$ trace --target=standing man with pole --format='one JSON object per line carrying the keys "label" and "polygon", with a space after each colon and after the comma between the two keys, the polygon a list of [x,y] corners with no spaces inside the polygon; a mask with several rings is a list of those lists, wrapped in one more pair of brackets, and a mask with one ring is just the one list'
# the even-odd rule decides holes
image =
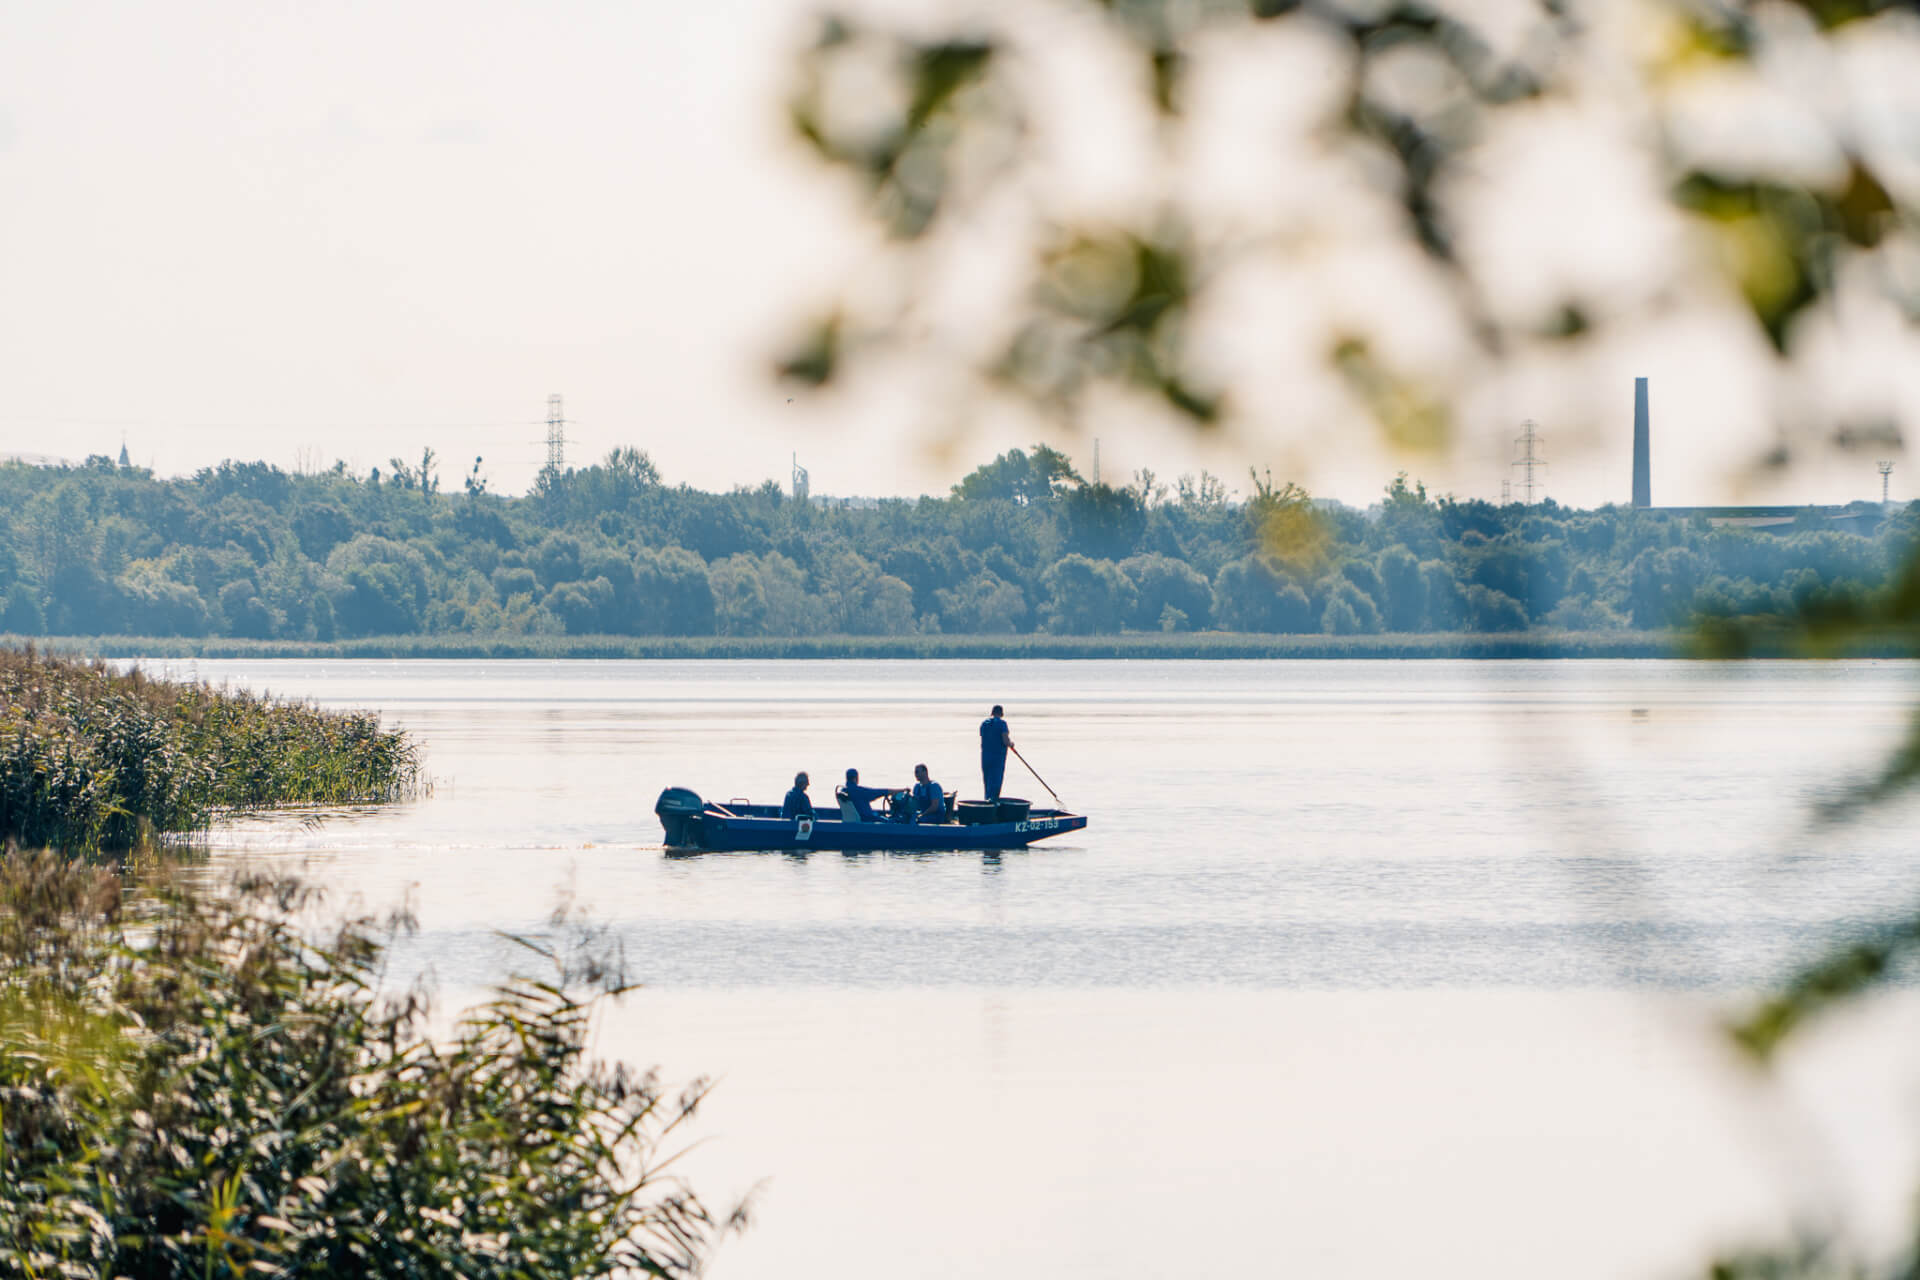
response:
{"label": "standing man with pole", "polygon": [[990,718],[982,722],[979,730],[981,739],[981,762],[985,799],[996,800],[1000,797],[1008,750],[1014,746],[1009,729],[1003,717],[1003,706],[993,705]]}

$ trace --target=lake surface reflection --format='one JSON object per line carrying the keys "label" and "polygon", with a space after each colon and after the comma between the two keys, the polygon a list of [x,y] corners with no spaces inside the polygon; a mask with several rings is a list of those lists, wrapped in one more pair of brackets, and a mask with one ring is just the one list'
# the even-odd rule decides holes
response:
{"label": "lake surface reflection", "polygon": [[[1395,1267],[1473,1276],[1671,1274],[1802,1194],[1796,1171],[1876,1230],[1897,1222],[1909,1152],[1887,1132],[1912,1054],[1862,1051],[1844,1037],[1897,1037],[1885,1018],[1822,1038],[1777,1090],[1817,1121],[1782,1137],[1769,1094],[1728,1078],[1706,1015],[1842,934],[1900,910],[1920,891],[1910,805],[1835,831],[1807,827],[1807,801],[1870,767],[1898,738],[1916,671],[1910,664],[925,662],[282,662],[153,664],[337,706],[372,706],[421,737],[436,788],[424,800],[379,811],[245,818],[215,832],[215,868],[243,857],[288,859],[372,907],[413,896],[422,930],[396,957],[396,980],[426,970],[454,997],[499,977],[513,954],[502,932],[537,932],[563,891],[613,930],[649,987],[608,1019],[603,1050],[723,1079],[689,1167],[704,1190],[738,1192],[765,1176],[759,1226],[725,1250],[717,1276],[1379,1274]],[[849,764],[869,783],[906,785],[917,761],[964,796],[978,794],[976,726],[992,702],[1005,702],[1017,743],[1091,829],[1006,855],[664,855],[651,804],[664,785],[773,801],[802,767],[821,798]],[[1008,792],[1046,797],[1014,761]]]}

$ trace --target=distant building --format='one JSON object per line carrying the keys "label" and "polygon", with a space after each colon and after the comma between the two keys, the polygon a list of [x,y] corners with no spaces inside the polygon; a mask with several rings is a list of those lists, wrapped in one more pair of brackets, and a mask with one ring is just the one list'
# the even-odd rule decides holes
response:
{"label": "distant building", "polygon": [[1654,507],[1651,502],[1649,378],[1637,376],[1635,384],[1632,490],[1631,507],[1684,517],[1702,516],[1715,526],[1739,526],[1767,532],[1790,532],[1806,518],[1824,522],[1824,526],[1838,531],[1852,531],[1866,526],[1868,515],[1878,516],[1877,510],[1866,510],[1873,504],[1736,506]]}
{"label": "distant building", "polygon": [[130,467],[131,463],[126,443],[123,438],[123,442],[117,458],[117,465],[121,468],[125,469]]}

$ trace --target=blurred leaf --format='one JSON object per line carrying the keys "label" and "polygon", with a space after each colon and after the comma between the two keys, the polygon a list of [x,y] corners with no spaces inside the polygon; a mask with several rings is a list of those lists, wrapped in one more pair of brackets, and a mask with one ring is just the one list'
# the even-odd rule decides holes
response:
{"label": "blurred leaf", "polygon": [[1126,230],[1065,232],[1040,254],[1034,300],[1037,313],[1018,329],[991,372],[1025,393],[1060,410],[1073,403],[1089,379],[1106,379],[1148,389],[1170,408],[1197,426],[1218,422],[1225,402],[1221,393],[1202,387],[1186,364],[1184,330],[1193,299],[1193,251],[1178,229],[1165,228],[1149,236]]}
{"label": "blurred leaf", "polygon": [[1715,1259],[1707,1272],[1711,1280],[1864,1280],[1873,1273],[1866,1266],[1833,1257],[1831,1247],[1819,1239],[1808,1239],[1777,1250],[1749,1251]]}
{"label": "blurred leaf", "polygon": [[1455,259],[1452,239],[1435,193],[1436,184],[1449,160],[1449,148],[1412,117],[1385,108],[1356,89],[1347,112],[1348,127],[1355,133],[1382,142],[1398,166],[1402,177],[1397,195],[1417,244],[1432,258],[1452,265]]}
{"label": "blurred leaf", "polygon": [[1585,337],[1594,328],[1594,320],[1588,309],[1577,301],[1570,300],[1562,303],[1536,331],[1540,337],[1555,341],[1565,341]]}
{"label": "blurred leaf", "polygon": [[1131,291],[1105,324],[1094,330],[1097,336],[1128,329],[1144,333],[1153,329],[1170,310],[1184,309],[1191,300],[1190,273],[1185,247],[1173,243],[1128,236],[1125,243],[1131,260]]}
{"label": "blurred leaf", "polygon": [[1819,206],[1805,191],[1767,182],[1725,178],[1699,169],[1687,173],[1673,190],[1674,203],[1703,217],[1715,236],[1722,267],[1735,284],[1777,351],[1785,355],[1792,321],[1819,296],[1816,279],[1824,273],[1825,255]]}
{"label": "blurred leaf", "polygon": [[1860,19],[1886,12],[1911,11],[1912,5],[1901,0],[1788,0],[1796,7],[1807,13],[1821,29],[1830,30]]}
{"label": "blurred leaf", "polygon": [[1247,505],[1247,518],[1262,554],[1285,568],[1295,576],[1308,580],[1317,577],[1331,562],[1337,540],[1323,515],[1313,506],[1310,491],[1290,481],[1276,487],[1269,472],[1264,475],[1250,467],[1249,472],[1254,492]]}
{"label": "blurred leaf", "polygon": [[1186,48],[1208,25],[1252,18],[1260,21],[1278,18],[1308,7],[1299,0],[1090,0],[1094,6],[1105,13],[1119,33],[1144,55],[1148,68],[1151,100],[1161,117],[1174,117],[1181,112],[1180,92],[1192,64]]}
{"label": "blurred leaf", "polygon": [[1452,420],[1444,401],[1424,393],[1418,385],[1395,375],[1374,355],[1366,339],[1351,335],[1338,340],[1330,356],[1332,364],[1367,407],[1389,444],[1397,450],[1428,453],[1446,447],[1452,439]]}
{"label": "blurred leaf", "polygon": [[1920,915],[1879,929],[1872,938],[1840,948],[1791,980],[1784,988],[1727,1029],[1733,1041],[1756,1060],[1766,1061],[1797,1027],[1835,1004],[1858,995],[1883,981],[1895,964],[1920,945]]}
{"label": "blurred leaf", "polygon": [[1910,789],[1920,777],[1920,711],[1910,718],[1904,741],[1873,778],[1849,789],[1839,796],[1823,802],[1819,807],[1820,815],[1831,821],[1846,821],[1865,807],[1890,799]]}
{"label": "blurred leaf", "polygon": [[1225,398],[1221,393],[1198,390],[1181,377],[1169,375],[1159,380],[1158,389],[1170,406],[1185,415],[1197,425],[1210,426],[1219,422],[1224,412]]}
{"label": "blurred leaf", "polygon": [[1259,539],[1262,549],[1274,560],[1298,576],[1310,580],[1323,572],[1330,560],[1330,534],[1319,514],[1303,504],[1276,507],[1264,517],[1259,527]]}
{"label": "blurred leaf", "polygon": [[1833,203],[1841,232],[1852,244],[1871,248],[1879,243],[1896,217],[1896,209],[1889,194],[1876,175],[1858,159],[1850,161],[1847,181]]}
{"label": "blurred leaf", "polygon": [[1756,48],[1751,22],[1744,14],[1725,8],[1703,11],[1670,5],[1657,9],[1653,26],[1653,49],[1649,58],[1649,76],[1656,82],[1680,78],[1705,65],[1752,58]]}
{"label": "blurred leaf", "polygon": [[1834,447],[1844,451],[1871,449],[1877,453],[1898,452],[1904,448],[1903,434],[1896,422],[1885,418],[1857,423],[1844,423],[1835,429],[1830,438]]}
{"label": "blurred leaf", "polygon": [[996,46],[990,41],[971,39],[946,41],[912,48],[910,56],[912,71],[912,96],[906,119],[906,132],[910,135],[922,131],[938,110],[945,108],[960,89],[983,75],[996,52]]}
{"label": "blurred leaf", "polygon": [[1498,106],[1539,95],[1543,89],[1541,75],[1523,62],[1502,60],[1472,25],[1441,9],[1419,2],[1397,3],[1372,16],[1344,9],[1329,20],[1352,42],[1364,63],[1410,45],[1431,49],[1447,60],[1483,105]]}
{"label": "blurred leaf", "polygon": [[841,355],[843,321],[840,313],[835,311],[813,323],[790,353],[776,361],[775,372],[780,379],[814,387],[823,386],[833,379],[838,371]]}
{"label": "blurred leaf", "polygon": [[1188,60],[1179,48],[1171,45],[1158,45],[1151,50],[1150,61],[1152,72],[1153,98],[1156,106],[1163,115],[1176,115],[1178,108],[1178,91]]}
{"label": "blurred leaf", "polygon": [[[966,90],[985,81],[999,48],[991,39],[957,37],[922,42],[832,16],[824,19],[814,43],[800,55],[800,76],[787,104],[788,122],[805,144],[827,163],[849,169],[860,177],[872,193],[875,211],[898,238],[917,239],[932,226],[952,186],[951,154],[964,133],[990,119],[1010,119],[1013,113],[1005,86],[997,85],[988,103],[973,111],[960,102]],[[892,70],[901,104],[896,114],[844,132],[831,118],[827,105],[834,97],[834,80],[850,74],[856,53],[864,48]]]}
{"label": "blurred leaf", "polygon": [[850,41],[853,37],[853,29],[846,20],[836,14],[829,13],[822,16],[814,45],[815,50],[821,50],[835,48]]}
{"label": "blurred leaf", "polygon": [[1856,158],[1850,161],[1845,180],[1835,190],[1811,190],[1764,180],[1727,177],[1698,169],[1688,172],[1674,188],[1674,203],[1703,217],[1715,235],[1722,264],[1777,351],[1785,355],[1792,321],[1831,288],[1834,249],[1838,239],[1866,249],[1878,245],[1898,217],[1895,203],[1875,173]]}

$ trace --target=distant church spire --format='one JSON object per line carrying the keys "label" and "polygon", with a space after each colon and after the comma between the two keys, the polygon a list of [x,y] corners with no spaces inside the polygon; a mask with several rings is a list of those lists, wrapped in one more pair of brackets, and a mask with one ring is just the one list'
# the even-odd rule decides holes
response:
{"label": "distant church spire", "polygon": [[124,432],[123,438],[118,457],[118,466],[122,468],[127,468],[131,466],[130,459],[127,447]]}

